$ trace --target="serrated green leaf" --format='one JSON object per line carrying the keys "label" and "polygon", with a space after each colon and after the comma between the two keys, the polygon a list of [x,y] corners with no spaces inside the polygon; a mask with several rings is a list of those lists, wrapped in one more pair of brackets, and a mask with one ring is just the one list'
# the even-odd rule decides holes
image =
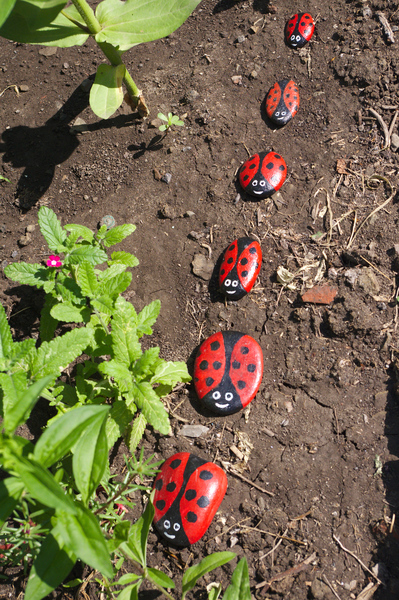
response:
{"label": "serrated green leaf", "polygon": [[87,227],[83,225],[77,224],[68,224],[64,226],[65,231],[66,230],[77,236],[75,239],[76,241],[80,237],[86,241],[90,243],[94,240],[94,233]]}
{"label": "serrated green leaf", "polygon": [[136,328],[137,314],[132,304],[126,301],[123,297],[119,297],[115,303],[115,314],[113,315],[111,335],[112,339],[113,355],[115,359],[127,366],[129,366],[142,355],[140,342],[139,344]]}
{"label": "serrated green leaf", "polygon": [[153,332],[151,326],[155,323],[160,311],[161,305],[160,300],[155,300],[148,305],[144,307],[142,311],[138,314],[137,319],[137,332],[139,337],[145,334],[150,336]]}
{"label": "serrated green leaf", "polygon": [[222,566],[237,556],[231,552],[217,552],[219,553],[214,553],[206,557],[199,563],[194,565],[186,570],[183,576],[182,583],[182,600],[186,597],[186,595],[196,584],[199,578],[218,567]]}
{"label": "serrated green leaf", "polygon": [[5,311],[3,306],[0,304],[0,358],[8,358],[13,344],[12,336]]}
{"label": "serrated green leaf", "polygon": [[0,529],[13,512],[17,505],[22,495],[24,488],[23,482],[18,477],[8,477],[0,481]]}
{"label": "serrated green leaf", "polygon": [[11,348],[10,355],[11,365],[14,369],[18,368],[25,369],[26,367],[24,360],[29,353],[36,345],[36,340],[33,338],[28,338],[20,342],[14,342]]}
{"label": "serrated green leaf", "polygon": [[108,295],[102,294],[96,298],[91,301],[91,306],[100,312],[110,317],[114,311],[114,302],[112,298]]}
{"label": "serrated green leaf", "polygon": [[72,305],[66,302],[61,303],[57,304],[51,308],[50,315],[56,322],[68,322],[79,323],[84,322],[88,319],[90,315],[90,311],[86,307],[80,308]]}
{"label": "serrated green leaf", "polygon": [[110,266],[106,269],[102,271],[98,269],[95,271],[100,284],[104,284],[121,274],[125,272],[127,267],[121,264],[116,264]]}
{"label": "serrated green leaf", "polygon": [[111,260],[107,262],[110,265],[122,264],[130,267],[134,267],[138,265],[139,261],[134,255],[124,251],[116,251],[111,254]]}
{"label": "serrated green leaf", "polygon": [[159,354],[160,350],[159,347],[153,347],[146,350],[133,366],[132,371],[137,380],[140,381],[146,378],[149,374],[154,373],[158,364],[165,362],[161,359],[159,359]]}
{"label": "serrated green leaf", "polygon": [[101,25],[101,32],[94,36],[97,42],[107,42],[117,47],[123,52],[138,44],[159,39],[168,35],[182,25],[201,0],[127,0],[123,2],[119,0],[105,0],[97,6],[96,16]]}
{"label": "serrated green leaf", "polygon": [[38,219],[40,229],[50,249],[51,250],[56,252],[63,251],[65,247],[64,244],[66,237],[66,233],[63,229],[59,220],[53,210],[45,206],[39,208]]}
{"label": "serrated green leaf", "polygon": [[134,454],[136,450],[138,445],[142,439],[147,423],[146,419],[142,413],[140,413],[133,422],[131,430],[129,434],[128,444],[131,454]]}
{"label": "serrated green leaf", "polygon": [[50,594],[68,575],[71,571],[76,561],[75,555],[66,548],[61,548],[52,530],[41,543],[40,550],[33,564],[29,577],[24,597],[28,600],[40,600]]}
{"label": "serrated green leaf", "polygon": [[56,512],[61,526],[60,533],[66,545],[77,557],[110,579],[113,575],[113,570],[108,551],[105,538],[101,530],[98,522],[94,514],[80,505],[76,504],[76,513],[74,514],[62,511]]}
{"label": "serrated green leaf", "polygon": [[107,439],[105,429],[105,421],[107,413],[101,414],[87,427],[74,448],[73,455],[73,472],[76,484],[82,495],[82,501],[86,506],[90,498],[97,488],[100,482],[104,472],[108,458],[108,450]]}
{"label": "serrated green leaf", "polygon": [[[59,12],[66,3],[66,0],[17,0],[13,10],[0,29],[0,36],[21,43],[39,44],[51,46],[67,47],[82,44],[88,39],[89,35]],[[70,6],[62,11],[81,22],[81,17],[74,7]]]}
{"label": "serrated green leaf", "polygon": [[164,361],[158,365],[153,376],[150,381],[150,383],[158,383],[165,384],[173,386],[180,382],[187,382],[191,381],[191,377],[188,372],[186,363],[182,362],[168,362]]}
{"label": "serrated green leaf", "polygon": [[25,422],[29,416],[32,409],[38,400],[41,393],[54,377],[52,375],[42,378],[29,387],[27,383],[27,376],[25,372],[19,372],[7,375],[0,373],[0,384],[4,392],[3,401],[3,408],[4,416],[3,425],[6,432],[10,434],[14,432],[17,427]]}
{"label": "serrated green leaf", "polygon": [[170,432],[170,426],[168,414],[164,406],[150,384],[147,382],[140,382],[133,385],[133,394],[135,402],[150,425],[155,429],[164,435],[168,435]]}
{"label": "serrated green leaf", "polygon": [[61,283],[58,279],[55,288],[55,292],[58,299],[71,304],[77,304],[86,305],[86,298],[82,294],[80,287],[73,279],[69,277],[65,277]]}
{"label": "serrated green leaf", "polygon": [[247,560],[244,556],[238,563],[233,573],[231,583],[228,587],[224,595],[222,600],[251,600],[252,596],[251,594],[249,577]]}
{"label": "serrated green leaf", "polygon": [[[51,275],[49,268],[44,267],[40,264],[30,264],[22,262],[20,263],[14,263],[7,265],[4,269],[4,273],[8,278],[21,284],[34,286],[38,288],[43,288]],[[50,283],[54,286],[53,282]]]}
{"label": "serrated green leaf", "polygon": [[108,449],[111,449],[119,438],[124,436],[127,428],[129,424],[132,420],[134,415],[133,407],[128,408],[124,401],[119,400],[114,402],[111,408],[106,424],[106,432],[108,443]]}
{"label": "serrated green leaf", "polygon": [[118,388],[121,393],[124,393],[132,389],[133,384],[132,381],[132,374],[127,365],[117,360],[111,359],[112,360],[101,363],[98,367],[99,372],[105,375],[114,379],[118,385]]}
{"label": "serrated green leaf", "polygon": [[93,298],[95,297],[98,291],[98,282],[95,274],[93,265],[86,261],[79,264],[76,275],[77,282],[81,289],[83,295]]}
{"label": "serrated green leaf", "polygon": [[119,295],[123,293],[129,286],[131,282],[132,278],[132,274],[127,272],[122,273],[122,274],[115,276],[112,280],[108,280],[104,283],[102,283],[101,288],[103,294],[110,297],[114,299]]}
{"label": "serrated green leaf", "polygon": [[71,251],[68,255],[65,260],[69,264],[75,265],[76,264],[80,264],[86,261],[94,265],[103,264],[107,259],[107,255],[105,251],[100,248],[96,246],[87,245],[87,246],[82,245]]}
{"label": "serrated green leaf", "polygon": [[91,88],[89,100],[91,109],[99,118],[106,119],[113,115],[123,102],[123,93],[122,84],[126,69],[125,64],[120,64],[116,66],[112,66],[107,64],[100,64],[96,73],[95,80]]}
{"label": "serrated green leaf", "polygon": [[118,243],[122,241],[130,235],[136,230],[136,225],[132,224],[122,224],[124,225],[117,226],[107,231],[103,239],[103,242],[106,247],[109,247]]}
{"label": "serrated green leaf", "polygon": [[165,573],[157,569],[148,567],[147,569],[148,577],[151,580],[156,584],[166,589],[175,589],[175,584],[172,579],[168,577]]}

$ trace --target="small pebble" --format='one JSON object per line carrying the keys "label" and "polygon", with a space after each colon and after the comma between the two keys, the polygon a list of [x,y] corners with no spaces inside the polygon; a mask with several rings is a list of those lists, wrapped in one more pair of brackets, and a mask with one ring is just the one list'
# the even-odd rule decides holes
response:
{"label": "small pebble", "polygon": [[398,135],[394,133],[391,136],[391,148],[394,152],[395,151],[399,148],[399,135]]}
{"label": "small pebble", "polygon": [[197,438],[204,434],[205,434],[209,431],[209,427],[208,427],[201,425],[184,425],[177,434],[183,436],[193,438]]}
{"label": "small pebble", "polygon": [[19,253],[17,250],[13,250],[15,251],[12,251],[11,256],[14,260],[15,259],[18,257]]}
{"label": "small pebble", "polygon": [[172,178],[172,174],[168,173],[166,173],[161,177],[161,181],[167,184],[169,184]]}
{"label": "small pebble", "polygon": [[246,39],[245,35],[242,35],[238,36],[238,37],[236,41],[238,43],[243,43],[245,40]]}
{"label": "small pebble", "polygon": [[103,226],[104,224],[107,228],[107,231],[115,226],[115,221],[114,217],[110,215],[106,215],[100,220],[99,227]]}
{"label": "small pebble", "polygon": [[24,247],[30,244],[32,240],[32,235],[31,237],[30,233],[26,233],[28,234],[23,235],[18,241],[19,246]]}
{"label": "small pebble", "polygon": [[242,85],[242,75],[235,75],[231,77],[233,84],[238,85]]}
{"label": "small pebble", "polygon": [[25,84],[21,84],[19,87],[19,91],[22,92],[28,92],[29,90],[29,86]]}

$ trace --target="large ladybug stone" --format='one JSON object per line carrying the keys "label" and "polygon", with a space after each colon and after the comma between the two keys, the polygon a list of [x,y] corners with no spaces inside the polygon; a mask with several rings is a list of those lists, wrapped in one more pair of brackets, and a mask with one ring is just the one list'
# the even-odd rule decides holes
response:
{"label": "large ladybug stone", "polygon": [[154,501],[155,514],[154,519],[154,525],[165,540],[177,546],[183,547],[197,542],[204,534],[208,528],[225,494],[227,487],[227,478],[223,470],[215,464],[202,459],[191,453],[183,452],[174,455],[164,462],[156,478],[153,486],[155,490]]}
{"label": "large ladybug stone", "polygon": [[266,98],[266,111],[267,115],[272,122],[279,126],[285,125],[287,123],[294,117],[298,110],[300,101],[298,87],[292,80],[281,80],[283,81],[276,82],[269,91]]}
{"label": "large ladybug stone", "polygon": [[310,40],[313,35],[315,26],[312,16],[308,13],[299,13],[292,16],[287,23],[285,29],[285,39],[288,46],[292,48],[301,48]]}
{"label": "large ladybug stone", "polygon": [[287,167],[283,158],[278,154],[274,152],[262,152],[254,155],[247,160],[241,167],[239,173],[239,181],[244,190],[251,195],[259,199],[270,197],[275,192],[281,187],[285,180],[287,173]]}
{"label": "large ladybug stone", "polygon": [[233,414],[248,405],[254,397],[261,383],[263,372],[263,355],[259,344],[251,337],[242,333],[231,331],[214,333],[201,344],[194,365],[194,383],[197,394],[203,405],[214,413],[221,415]]}
{"label": "large ladybug stone", "polygon": [[228,300],[239,300],[251,290],[258,276],[261,267],[262,257],[262,251],[259,243],[251,238],[247,237],[243,237],[238,239],[231,243],[224,253],[223,260],[219,272],[219,284],[221,292],[225,295]]}

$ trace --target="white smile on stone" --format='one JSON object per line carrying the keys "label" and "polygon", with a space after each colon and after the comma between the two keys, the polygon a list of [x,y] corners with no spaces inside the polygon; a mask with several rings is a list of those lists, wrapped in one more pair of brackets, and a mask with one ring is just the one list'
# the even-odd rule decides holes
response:
{"label": "white smile on stone", "polygon": [[253,193],[257,194],[261,194],[265,191],[263,190],[259,191],[253,190]]}
{"label": "white smile on stone", "polygon": [[222,404],[216,403],[216,405],[215,403],[216,407],[220,408],[224,408],[229,406],[229,404]]}
{"label": "white smile on stone", "polygon": [[225,291],[229,294],[234,294],[235,292],[235,290],[230,291],[228,290]]}
{"label": "white smile on stone", "polygon": [[171,535],[166,532],[164,532],[164,535],[171,539],[175,539],[176,536],[175,535]]}

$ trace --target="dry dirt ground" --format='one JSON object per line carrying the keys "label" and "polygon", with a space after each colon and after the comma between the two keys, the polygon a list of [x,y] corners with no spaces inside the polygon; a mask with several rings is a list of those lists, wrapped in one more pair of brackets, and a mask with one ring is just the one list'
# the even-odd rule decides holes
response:
{"label": "dry dirt ground", "polygon": [[[279,1],[204,0],[186,23],[169,38],[133,48],[125,58],[151,109],[151,117],[143,122],[125,106],[106,122],[95,117],[88,106],[88,90],[102,56],[93,44],[55,51],[1,41],[0,73],[1,173],[12,181],[0,186],[0,265],[20,260],[42,261],[46,250],[37,225],[27,246],[23,245],[27,225],[36,225],[38,206],[50,206],[65,223],[82,223],[94,229],[105,214],[113,215],[117,223],[134,222],[138,229],[122,246],[140,259],[128,296],[138,310],[158,297],[163,304],[153,340],[166,360],[187,360],[190,370],[200,341],[217,330],[238,330],[252,335],[263,348],[265,368],[262,385],[249,409],[223,419],[200,411],[191,385],[169,397],[173,434],[165,439],[148,430],[144,449],[165,458],[178,451],[191,451],[231,469],[227,494],[206,536],[190,549],[170,551],[154,532],[149,537],[149,562],[179,579],[182,565],[194,563],[212,551],[229,549],[248,559],[253,598],[393,600],[399,598],[399,532],[394,519],[399,502],[399,415],[395,364],[399,354],[397,289],[399,272],[397,114],[399,107],[399,12],[396,0]],[[241,301],[226,304],[218,292],[215,275],[220,255],[232,239],[249,234],[262,242],[263,262],[257,287]],[[256,202],[238,189],[235,172],[251,153],[272,149],[282,154],[289,168],[285,185],[272,199]],[[0,293],[16,337],[37,335],[41,297],[0,275]],[[292,78],[300,88],[301,105],[297,116],[282,130],[274,130],[266,120],[263,104],[270,85],[282,78]],[[285,46],[283,33],[285,21],[298,10],[312,13],[317,27],[311,43],[298,52]],[[300,295],[316,283],[333,285],[339,292],[330,305],[304,304]],[[152,122],[159,110],[184,116],[185,124],[160,141]],[[1,597],[16,597],[24,583],[21,573],[14,569]],[[186,423],[208,426],[208,432],[193,440],[179,433]],[[201,587],[217,579],[227,586],[234,562],[202,580]],[[378,12],[385,14],[398,41],[389,43]],[[295,275],[289,287],[278,282],[281,267]],[[195,255],[203,256],[203,270],[194,274],[192,264]],[[98,587],[87,585],[86,594],[99,598]],[[73,592],[59,589],[55,597],[73,598]],[[16,95],[12,84],[26,90]],[[85,122],[73,130],[77,117]],[[158,595],[145,592],[142,598],[154,598]],[[170,173],[169,184],[159,177]],[[191,597],[206,598],[203,590]],[[119,465],[122,445],[114,460]]]}

